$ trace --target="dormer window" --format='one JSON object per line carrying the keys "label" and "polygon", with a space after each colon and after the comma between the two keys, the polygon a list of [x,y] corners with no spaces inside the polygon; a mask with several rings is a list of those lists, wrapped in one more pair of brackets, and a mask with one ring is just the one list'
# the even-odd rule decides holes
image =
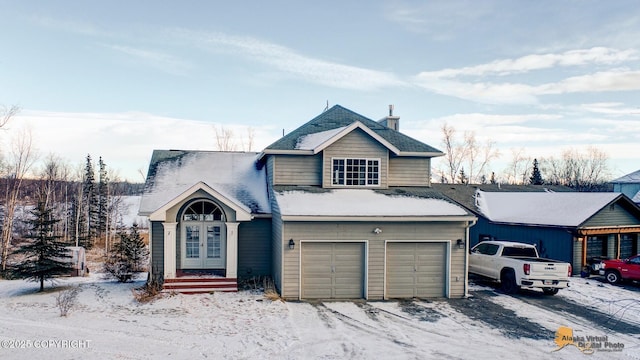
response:
{"label": "dormer window", "polygon": [[332,167],[332,184],[340,186],[379,186],[379,179],[380,159],[352,158],[333,158]]}

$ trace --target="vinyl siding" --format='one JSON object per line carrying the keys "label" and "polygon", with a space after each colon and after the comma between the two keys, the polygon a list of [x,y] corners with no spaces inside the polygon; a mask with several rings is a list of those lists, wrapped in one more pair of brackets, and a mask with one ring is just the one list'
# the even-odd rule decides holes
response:
{"label": "vinyl siding", "polygon": [[517,225],[495,224],[488,222],[484,217],[479,217],[477,224],[470,228],[471,247],[475,246],[479,241],[480,235],[489,235],[498,240],[504,240],[520,242],[536,245],[538,249],[540,256],[557,260],[568,262],[572,261],[573,248],[572,241],[575,234],[573,228],[559,228],[536,226],[523,226]]}
{"label": "vinyl siding", "polygon": [[[283,250],[284,272],[282,282],[281,295],[286,299],[298,299],[299,295],[300,273],[300,240],[341,241],[366,241],[367,247],[366,253],[368,266],[367,271],[367,298],[372,300],[383,299],[384,295],[385,260],[385,240],[443,240],[455,242],[456,239],[465,238],[465,222],[450,223],[435,222],[431,223],[417,223],[405,222],[401,223],[355,222],[326,223],[314,222],[285,222],[280,243]],[[450,297],[464,297],[465,285],[465,250],[452,247],[451,256],[450,286],[449,293]],[[288,239],[294,239],[296,246],[294,250],[288,250],[287,245]],[[379,226],[384,232],[376,236],[372,230]]]}
{"label": "vinyl siding", "polygon": [[333,158],[359,158],[380,159],[379,176],[380,185],[375,188],[386,188],[388,185],[387,179],[388,167],[388,149],[379,143],[361,130],[357,129],[346,135],[323,151],[323,174],[322,179],[323,187],[327,188],[336,187],[343,188],[346,186],[333,186],[331,177],[332,161]]}
{"label": "vinyl siding", "polygon": [[273,181],[274,185],[306,185],[319,186],[321,183],[322,161],[322,156],[319,154],[308,156],[301,155],[297,156],[291,155],[275,155],[270,157],[271,159],[273,175]]}
{"label": "vinyl siding", "polygon": [[612,226],[621,225],[640,225],[640,220],[634,216],[628,211],[617,203],[605,207],[599,211],[582,225],[582,227]]}
{"label": "vinyl siding", "polygon": [[238,231],[238,278],[249,278],[255,276],[266,276],[271,274],[271,219],[264,219],[254,219],[253,221],[240,223]]}
{"label": "vinyl siding", "polygon": [[582,271],[583,263],[583,252],[584,240],[580,241],[576,238],[574,238],[573,243],[573,254],[571,263],[572,265],[572,272],[574,275],[578,274]]}
{"label": "vinyl siding", "polygon": [[430,179],[431,175],[430,170],[430,158],[404,157],[389,157],[388,186],[430,186]]}
{"label": "vinyl siding", "polygon": [[151,240],[152,246],[151,263],[152,271],[154,274],[162,276],[164,273],[164,228],[162,222],[156,221],[151,221],[151,232],[152,236]]}

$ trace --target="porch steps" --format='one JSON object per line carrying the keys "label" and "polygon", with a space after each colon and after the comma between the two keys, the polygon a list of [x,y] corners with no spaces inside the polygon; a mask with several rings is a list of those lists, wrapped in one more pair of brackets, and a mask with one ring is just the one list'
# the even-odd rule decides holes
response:
{"label": "porch steps", "polygon": [[162,292],[176,292],[184,294],[210,293],[213,292],[236,292],[238,291],[236,278],[213,277],[201,276],[182,276],[176,278],[164,280],[163,288]]}

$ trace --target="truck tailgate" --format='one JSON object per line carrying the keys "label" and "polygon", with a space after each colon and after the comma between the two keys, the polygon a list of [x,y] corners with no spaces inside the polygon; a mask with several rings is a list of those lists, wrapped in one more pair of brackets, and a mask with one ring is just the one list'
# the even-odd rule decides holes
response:
{"label": "truck tailgate", "polygon": [[563,279],[567,279],[569,270],[569,264],[560,262],[555,262],[552,260],[548,261],[544,261],[538,260],[539,261],[530,262],[530,271],[529,278],[536,279],[547,279],[552,280]]}

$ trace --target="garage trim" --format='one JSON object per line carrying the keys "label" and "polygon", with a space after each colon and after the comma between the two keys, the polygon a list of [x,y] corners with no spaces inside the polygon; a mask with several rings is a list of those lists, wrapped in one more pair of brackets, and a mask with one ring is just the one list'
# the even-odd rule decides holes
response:
{"label": "garage trim", "polygon": [[450,298],[451,275],[451,240],[385,240],[384,245],[384,266],[383,271],[384,271],[383,294],[384,294],[383,298],[387,300],[389,299],[387,293],[387,257],[388,243],[445,243],[445,272],[445,297]]}
{"label": "garage trim", "polygon": [[364,299],[368,299],[368,284],[369,242],[368,240],[304,240],[300,239],[300,245],[298,251],[298,258],[299,262],[298,267],[298,276],[299,280],[298,285],[298,300],[302,300],[302,249],[304,243],[364,243],[364,249],[363,280],[364,284],[363,285]]}

